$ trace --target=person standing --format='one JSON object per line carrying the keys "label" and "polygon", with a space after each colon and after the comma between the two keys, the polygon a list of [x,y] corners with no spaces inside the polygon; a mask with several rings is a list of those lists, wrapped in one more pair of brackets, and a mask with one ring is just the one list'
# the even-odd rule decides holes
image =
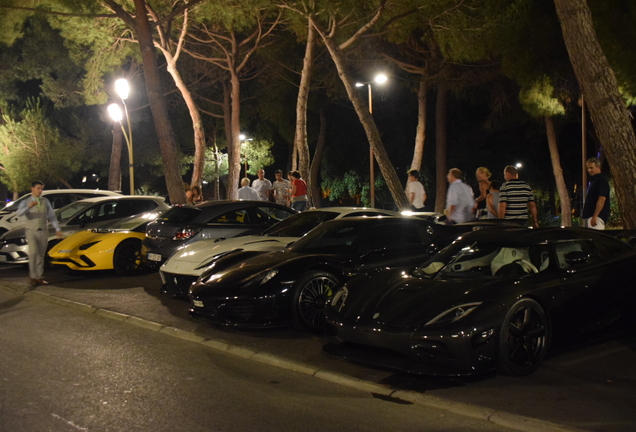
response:
{"label": "person standing", "polygon": [[301,178],[301,174],[297,171],[293,171],[291,174],[292,179],[292,192],[291,190],[292,203],[291,207],[295,210],[299,211],[303,211],[307,209],[308,205],[307,190],[307,186],[305,181]]}
{"label": "person standing", "polygon": [[191,191],[190,189],[190,194],[187,198],[187,202],[191,204],[196,204],[204,201],[203,198],[200,188],[197,186],[192,186]]}
{"label": "person standing", "polygon": [[604,230],[610,215],[610,189],[608,181],[601,173],[601,162],[596,158],[589,158],[586,162],[586,168],[588,173],[591,177],[591,182],[588,189],[581,217],[584,223],[584,227],[600,230]]}
{"label": "person standing", "polygon": [[479,196],[475,200],[474,210],[475,214],[475,219],[479,219],[486,218],[488,213],[487,203],[486,201],[489,189],[491,173],[486,167],[479,167],[476,171],[476,178],[478,182],[479,192]]}
{"label": "person standing", "polygon": [[494,180],[490,182],[490,187],[489,192],[486,199],[488,212],[487,219],[499,219],[498,210],[500,192],[500,185],[498,181]]}
{"label": "person standing", "polygon": [[532,189],[527,183],[518,179],[518,172],[515,166],[509,165],[504,168],[504,175],[505,181],[500,190],[498,215],[500,219],[504,219],[518,223],[522,225],[527,225],[528,221],[528,212],[529,210],[533,220],[532,227],[539,227],[537,210]]}
{"label": "person standing", "polygon": [[263,169],[259,169],[257,174],[258,178],[252,181],[252,188],[256,190],[258,194],[261,201],[269,201],[269,198],[272,192],[272,183],[267,179],[265,179],[265,172]]}
{"label": "person standing", "polygon": [[241,200],[260,200],[260,197],[258,193],[254,188],[250,187],[250,179],[246,177],[241,180],[241,187],[238,191],[238,198]]}
{"label": "person standing", "polygon": [[413,211],[424,211],[424,204],[426,200],[426,195],[425,190],[422,184],[419,180],[419,170],[410,170],[408,173],[408,178],[406,187],[405,192],[410,204]]}
{"label": "person standing", "polygon": [[57,238],[62,239],[62,233],[54,211],[48,199],[41,196],[45,184],[40,181],[34,181],[31,186],[31,197],[20,202],[17,212],[17,216],[22,216],[26,219],[25,224],[26,238],[29,249],[29,272],[31,285],[46,285],[49,283],[43,279],[44,263],[48,246],[48,221],[52,224],[56,231]]}
{"label": "person standing", "polygon": [[283,171],[279,169],[275,173],[275,180],[272,185],[274,198],[276,203],[281,205],[290,206],[290,196],[291,182],[283,178]]}
{"label": "person standing", "polygon": [[461,180],[463,176],[462,171],[456,168],[452,168],[447,175],[447,179],[449,183],[446,200],[446,215],[448,224],[454,224],[466,222],[472,220],[472,209],[474,205],[474,195],[471,187],[466,184]]}

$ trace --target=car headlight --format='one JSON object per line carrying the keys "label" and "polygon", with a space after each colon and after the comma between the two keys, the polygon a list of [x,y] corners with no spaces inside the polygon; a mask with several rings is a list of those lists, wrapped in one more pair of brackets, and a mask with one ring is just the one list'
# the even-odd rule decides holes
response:
{"label": "car headlight", "polygon": [[340,312],[344,306],[349,292],[347,287],[343,286],[338,290],[336,292],[333,296],[330,301],[331,305],[336,311]]}
{"label": "car headlight", "polygon": [[278,274],[279,269],[273,269],[266,273],[265,275],[260,282],[260,285],[262,285],[268,282],[269,281]]}
{"label": "car headlight", "polygon": [[80,246],[79,249],[80,250],[86,250],[93,246],[94,245],[100,242],[101,241],[96,241],[88,243],[87,243]]}
{"label": "car headlight", "polygon": [[483,303],[481,302],[475,302],[473,303],[468,303],[456,306],[449,309],[443,312],[432,319],[425,324],[426,326],[443,323],[448,324],[453,323],[467,316],[479,306]]}

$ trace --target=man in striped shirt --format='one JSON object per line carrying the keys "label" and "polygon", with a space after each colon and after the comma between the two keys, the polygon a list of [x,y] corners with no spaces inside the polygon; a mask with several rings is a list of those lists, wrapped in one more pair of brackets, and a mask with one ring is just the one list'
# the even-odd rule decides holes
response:
{"label": "man in striped shirt", "polygon": [[520,223],[522,225],[527,225],[528,221],[528,209],[533,219],[532,227],[538,227],[538,215],[533,193],[531,187],[525,182],[518,179],[518,174],[517,169],[513,166],[509,165],[504,168],[504,177],[506,181],[500,189],[499,211],[499,218]]}

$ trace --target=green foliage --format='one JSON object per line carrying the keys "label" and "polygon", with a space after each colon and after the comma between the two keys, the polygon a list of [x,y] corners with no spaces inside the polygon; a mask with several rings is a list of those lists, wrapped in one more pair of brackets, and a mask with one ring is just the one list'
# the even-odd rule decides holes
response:
{"label": "green foliage", "polygon": [[533,116],[538,117],[561,115],[565,114],[565,109],[563,105],[558,99],[554,97],[554,88],[549,78],[545,76],[521,90],[519,96],[520,101],[524,109]]}
{"label": "green foliage", "polygon": [[34,179],[39,179],[50,184],[59,184],[67,180],[81,168],[84,146],[83,142],[65,135],[51,123],[39,100],[28,100],[26,108],[21,112],[19,120],[4,115],[4,124],[0,126],[0,148],[2,148],[0,180],[8,186],[20,190],[28,190],[29,186]]}
{"label": "green foliage", "polygon": [[247,159],[248,167],[248,174],[257,175],[258,170],[273,164],[274,160],[271,150],[273,142],[266,140],[246,140],[241,145],[241,162],[243,165]]}

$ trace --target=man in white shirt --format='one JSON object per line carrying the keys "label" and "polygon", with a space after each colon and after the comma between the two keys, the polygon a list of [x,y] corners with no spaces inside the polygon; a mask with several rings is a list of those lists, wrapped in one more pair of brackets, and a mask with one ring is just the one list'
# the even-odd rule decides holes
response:
{"label": "man in white shirt", "polygon": [[238,191],[238,198],[241,200],[260,200],[258,192],[253,188],[249,186],[250,182],[249,178],[242,178],[241,185],[242,187]]}
{"label": "man in white shirt", "polygon": [[414,211],[424,211],[424,204],[427,197],[424,188],[422,184],[419,180],[419,170],[410,170],[408,173],[408,178],[406,187],[405,191],[408,199],[411,206]]}
{"label": "man in white shirt", "polygon": [[454,224],[466,222],[472,220],[472,208],[474,205],[474,195],[471,187],[466,184],[461,180],[463,176],[462,171],[456,168],[452,168],[447,175],[447,179],[449,184],[446,201],[446,209],[447,223]]}
{"label": "man in white shirt", "polygon": [[272,185],[273,189],[274,197],[277,204],[288,206],[290,205],[290,198],[291,182],[283,178],[283,173],[280,169],[275,172],[275,180]]}
{"label": "man in white shirt", "polygon": [[257,172],[258,178],[253,181],[251,187],[256,190],[258,194],[261,201],[268,201],[271,194],[272,188],[272,184],[269,180],[264,178],[265,172],[262,168]]}

